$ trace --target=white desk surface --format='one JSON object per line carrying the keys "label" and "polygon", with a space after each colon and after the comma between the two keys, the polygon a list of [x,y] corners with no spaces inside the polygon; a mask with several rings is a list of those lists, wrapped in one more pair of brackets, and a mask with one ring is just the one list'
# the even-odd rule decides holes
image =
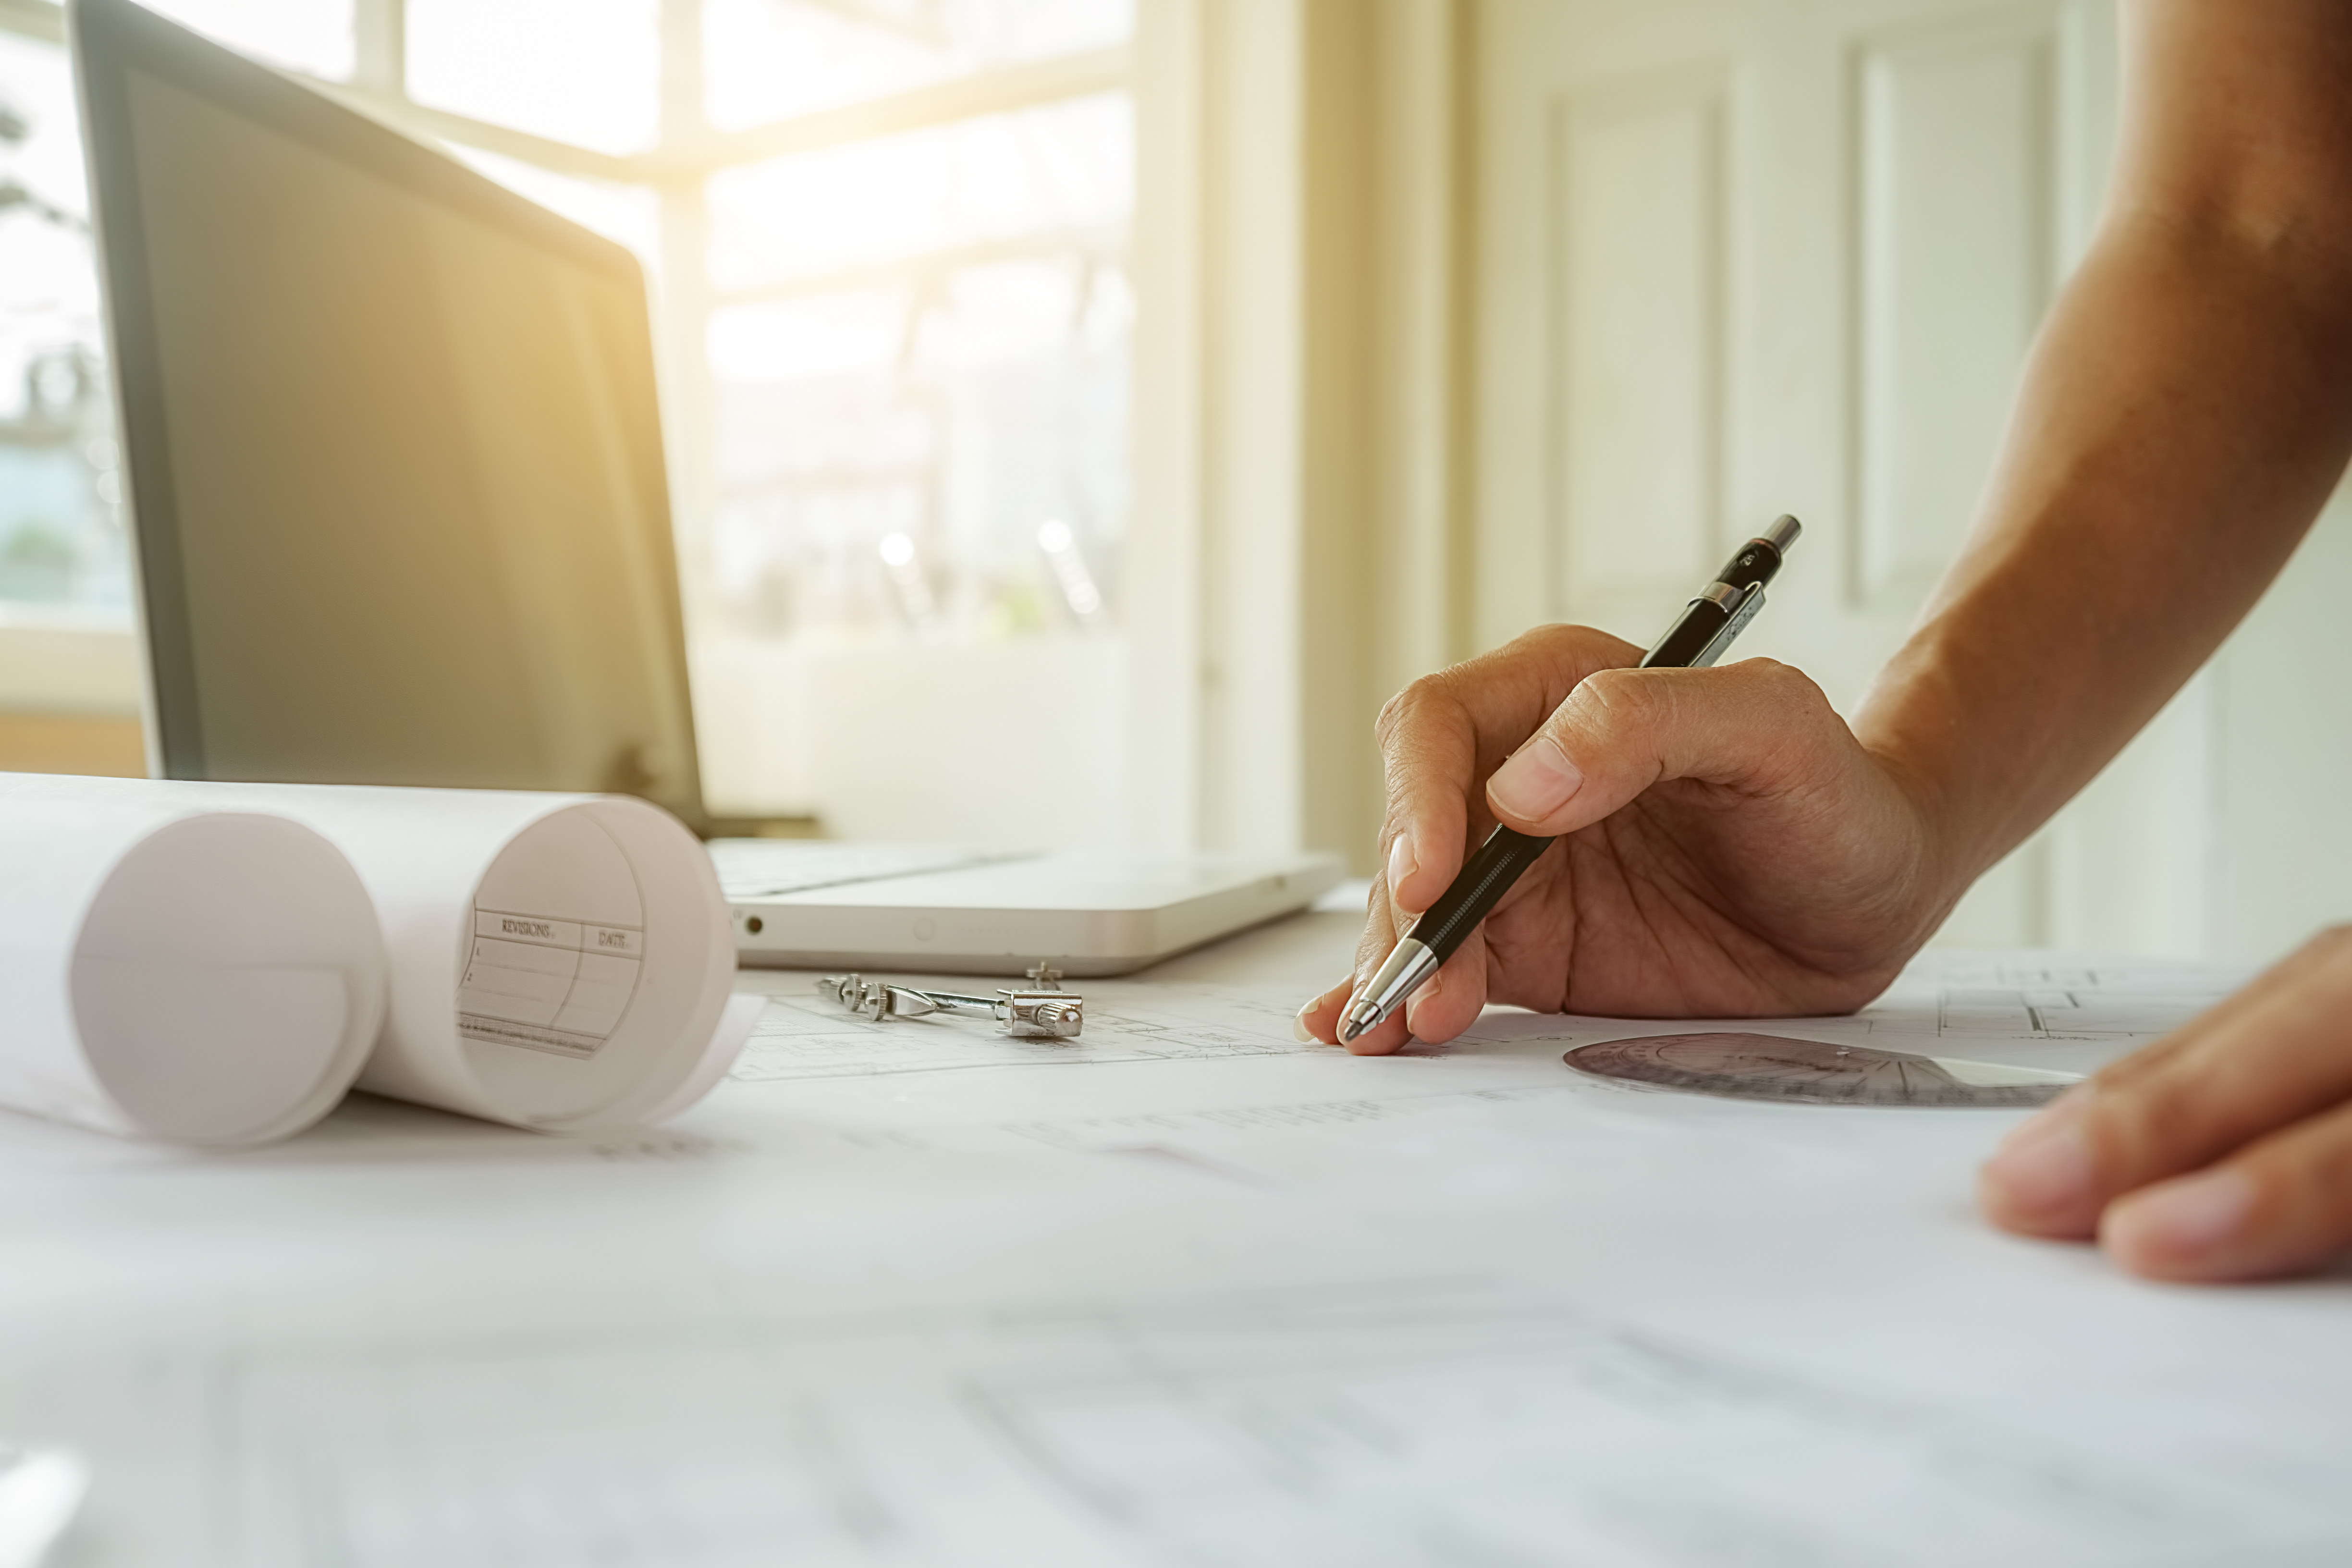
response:
{"label": "white desk surface", "polygon": [[[1308,914],[1123,983],[1090,983],[1087,1037],[1068,1046],[1002,1042],[974,1022],[871,1025],[823,1010],[797,974],[746,973],[779,998],[734,1079],[676,1125],[635,1138],[566,1143],[362,1097],[290,1144],[234,1158],[160,1153],[16,1119],[0,1125],[0,1443],[70,1443],[92,1460],[96,1488],[56,1563],[262,1565],[1141,1564],[2311,1564],[2352,1562],[2352,1276],[2240,1291],[2158,1288],[2118,1278],[2090,1251],[2000,1237],[1972,1215],[1972,1169],[2016,1113],[1746,1105],[1582,1080],[1559,1058],[1607,1025],[1496,1014],[1454,1048],[1365,1061],[1291,1040],[1290,1009],[1344,972],[1355,918]],[[1865,1017],[1778,1028],[2081,1067],[2159,1031],[2229,982],[2214,972],[2016,954],[1941,963]]]}

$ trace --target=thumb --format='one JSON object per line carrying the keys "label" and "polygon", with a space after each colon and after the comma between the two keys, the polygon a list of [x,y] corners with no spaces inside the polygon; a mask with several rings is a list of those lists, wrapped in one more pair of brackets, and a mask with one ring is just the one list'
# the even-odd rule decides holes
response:
{"label": "thumb", "polygon": [[1618,810],[1656,782],[1689,777],[1767,793],[1822,775],[1854,742],[1819,689],[1799,670],[1766,658],[1717,668],[1615,668],[1595,672],[1579,683],[1531,738],[1491,776],[1486,789],[1496,818],[1518,831],[1549,837],[1573,832]]}

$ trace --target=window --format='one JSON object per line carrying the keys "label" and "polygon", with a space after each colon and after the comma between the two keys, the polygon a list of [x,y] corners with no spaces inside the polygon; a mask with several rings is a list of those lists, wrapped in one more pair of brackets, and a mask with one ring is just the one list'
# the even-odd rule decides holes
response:
{"label": "window", "polygon": [[117,447],[100,355],[99,301],[69,71],[61,51],[44,44],[0,35],[0,604],[31,607],[36,613],[129,626],[131,597]]}
{"label": "window", "polygon": [[1103,620],[1127,511],[1125,414],[1131,300],[1124,268],[1127,217],[1132,207],[1129,112],[1124,95],[1098,94],[761,162],[714,174],[708,186],[714,310],[709,332],[719,489],[709,563],[716,608],[747,632],[869,635],[901,626],[922,636],[985,639]]}
{"label": "window", "polygon": [[[1134,136],[1125,64],[1134,0],[148,0],[161,11],[444,142],[483,173],[638,251],[656,282],[685,590],[712,792],[724,805],[845,814],[874,790],[837,767],[828,782],[809,771],[827,709],[806,694],[858,686],[822,658],[901,662],[862,701],[941,702],[925,648],[967,670],[991,648],[1031,647],[1021,681],[1062,681],[1034,649],[1062,647],[1075,669],[1112,662],[1128,515]],[[129,585],[68,73],[54,41],[0,36],[0,600],[75,606],[128,626]],[[0,28],[30,28],[22,5],[0,11]],[[955,832],[939,820],[897,830]]]}
{"label": "window", "polygon": [[566,143],[612,153],[640,152],[654,144],[661,121],[660,0],[405,0],[405,92],[418,103]]}
{"label": "window", "polygon": [[1013,66],[1125,45],[1133,28],[1129,0],[703,0],[707,120],[719,130],[738,130],[877,99]]}
{"label": "window", "polygon": [[[132,604],[117,442],[104,371],[99,296],[69,62],[47,28],[21,10],[0,14],[0,25],[33,26],[36,37],[0,31],[0,619],[129,628]],[[355,35],[352,0],[149,0],[152,7],[277,65],[328,79],[352,74]]]}

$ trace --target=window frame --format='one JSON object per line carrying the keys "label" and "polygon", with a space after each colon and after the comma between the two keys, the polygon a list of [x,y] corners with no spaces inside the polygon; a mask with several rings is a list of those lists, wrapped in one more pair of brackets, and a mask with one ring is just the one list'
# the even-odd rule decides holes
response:
{"label": "window frame", "polygon": [[[682,563],[706,552],[719,499],[713,376],[706,350],[714,312],[732,303],[775,294],[777,289],[720,289],[709,280],[707,180],[722,170],[1105,93],[1133,91],[1131,45],[1122,45],[1024,60],[865,101],[736,130],[718,131],[706,119],[702,75],[702,0],[661,0],[660,124],[655,143],[636,154],[606,153],[418,102],[408,92],[406,0],[354,0],[353,76],[344,82],[280,67],[270,68],[428,144],[449,144],[493,154],[549,174],[651,192],[659,212],[653,303],[672,493],[672,527]],[[0,0],[0,31],[63,49],[69,47],[65,7],[49,0]],[[894,259],[892,267],[910,270],[952,265],[955,252],[924,253]],[[702,574],[682,573],[691,625]],[[82,683],[58,695],[65,705],[82,706],[89,700]]]}

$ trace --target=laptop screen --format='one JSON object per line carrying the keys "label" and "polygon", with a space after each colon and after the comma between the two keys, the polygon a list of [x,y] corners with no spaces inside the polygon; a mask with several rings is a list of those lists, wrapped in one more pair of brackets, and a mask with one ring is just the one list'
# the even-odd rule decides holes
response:
{"label": "laptop screen", "polygon": [[436,153],[120,0],[84,0],[75,18],[112,319],[163,764],[174,777],[630,792],[696,816],[698,786],[644,285],[634,258]]}

